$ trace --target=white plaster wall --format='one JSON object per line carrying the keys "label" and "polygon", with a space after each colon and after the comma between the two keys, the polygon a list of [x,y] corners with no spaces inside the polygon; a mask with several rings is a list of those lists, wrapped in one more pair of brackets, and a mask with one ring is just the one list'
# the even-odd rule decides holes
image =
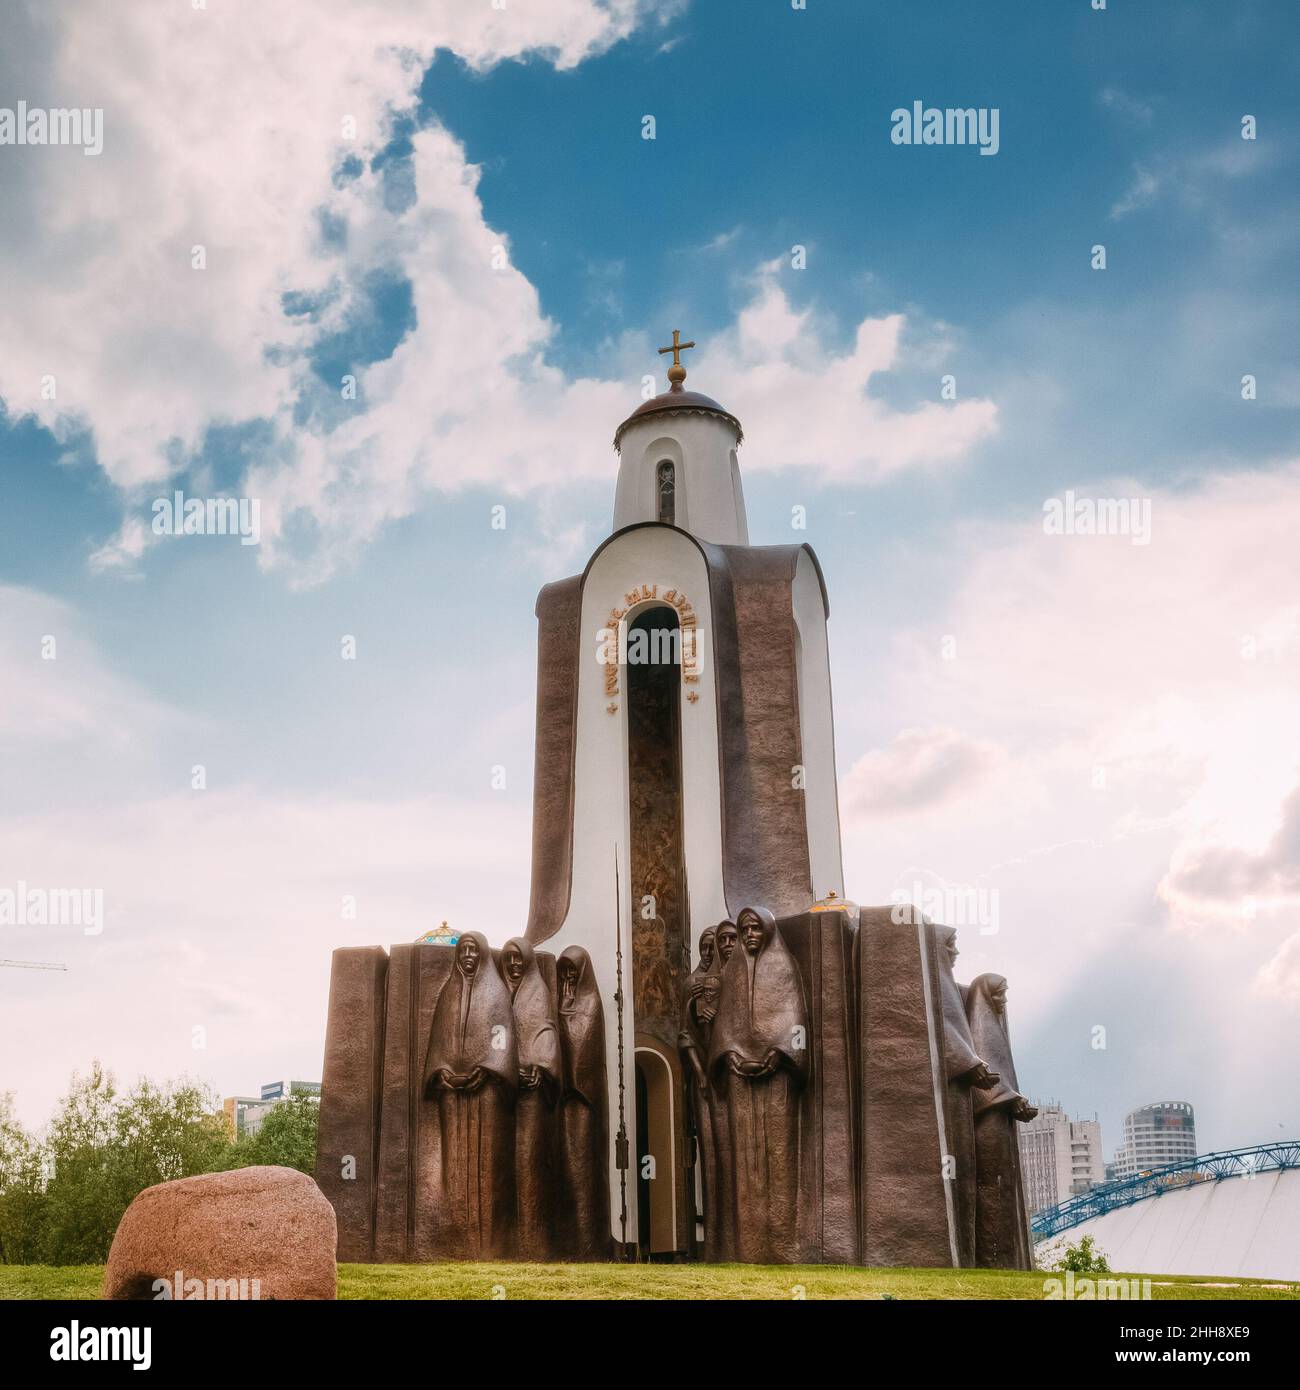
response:
{"label": "white plaster wall", "polygon": [[612,531],[641,522],[658,521],[655,471],[662,458],[673,459],[676,472],[676,526],[704,540],[720,544],[748,544],[748,533],[739,468],[733,466],[736,439],[734,429],[718,416],[703,414],[666,415],[651,415],[628,427],[622,436]]}
{"label": "white plaster wall", "polygon": [[815,564],[807,551],[800,551],[792,594],[799,641],[799,699],[801,738],[805,771],[805,810],[814,898],[823,898],[831,891],[843,898],[844,889],[834,743],[831,684],[825,606]]}
{"label": "white plaster wall", "polygon": [[[619,1239],[619,1179],[614,1150],[619,1118],[616,989],[616,897],[614,863],[617,853],[621,891],[624,1006],[623,1035],[627,1123],[633,1159],[635,1155],[634,1036],[629,872],[629,815],[625,669],[620,670],[617,714],[609,715],[597,638],[614,608],[628,608],[626,594],[644,584],[657,585],[660,596],[673,589],[686,596],[697,615],[701,655],[699,685],[683,687],[681,714],[684,849],[693,936],[725,916],[722,875],[721,808],[716,691],[711,648],[712,614],[705,561],[690,540],[667,527],[646,527],[614,540],[597,557],[587,577],[582,599],[575,777],[573,878],[569,910],[562,928],[544,947],[557,954],[570,944],[582,945],[591,956],[604,1003],[610,1104],[610,1176],[612,1233]],[[636,1240],[635,1173],[628,1171],[628,1240]],[[685,692],[693,687],[700,695],[696,703],[686,701]],[[628,610],[633,618],[644,604]]]}

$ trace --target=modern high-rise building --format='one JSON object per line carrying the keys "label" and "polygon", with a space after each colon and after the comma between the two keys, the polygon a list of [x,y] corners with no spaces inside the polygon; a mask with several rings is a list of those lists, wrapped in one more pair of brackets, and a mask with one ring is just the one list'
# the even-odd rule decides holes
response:
{"label": "modern high-rise building", "polygon": [[1017,1126],[1026,1199],[1031,1214],[1053,1206],[1071,1196],[1086,1192],[1105,1180],[1100,1124],[1098,1120],[1071,1119],[1059,1104],[1049,1103],[1038,1105],[1038,1115],[1030,1122]]}
{"label": "modern high-rise building", "polygon": [[1123,1142],[1115,1157],[1116,1178],[1122,1179],[1197,1157],[1197,1147],[1193,1106],[1186,1101],[1166,1101],[1148,1104],[1132,1111],[1125,1117]]}

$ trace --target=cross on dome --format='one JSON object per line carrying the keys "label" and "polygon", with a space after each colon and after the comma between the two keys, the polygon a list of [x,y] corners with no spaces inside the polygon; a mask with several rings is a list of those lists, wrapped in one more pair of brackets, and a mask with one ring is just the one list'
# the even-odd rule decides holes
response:
{"label": "cross on dome", "polygon": [[673,329],[673,343],[669,346],[662,347],[657,350],[660,355],[670,352],[673,354],[673,364],[668,370],[667,375],[673,390],[679,390],[686,377],[686,369],[680,364],[680,352],[697,346],[694,341],[680,343],[680,330]]}

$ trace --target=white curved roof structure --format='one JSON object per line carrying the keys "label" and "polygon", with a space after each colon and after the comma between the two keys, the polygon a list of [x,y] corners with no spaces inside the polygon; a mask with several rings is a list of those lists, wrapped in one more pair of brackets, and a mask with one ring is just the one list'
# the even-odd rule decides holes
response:
{"label": "white curved roof structure", "polygon": [[1147,1274],[1178,1274],[1300,1280],[1300,1169],[1290,1168],[1197,1184],[1165,1192],[1083,1222],[1067,1231],[1071,1244],[1090,1234],[1114,1271]]}

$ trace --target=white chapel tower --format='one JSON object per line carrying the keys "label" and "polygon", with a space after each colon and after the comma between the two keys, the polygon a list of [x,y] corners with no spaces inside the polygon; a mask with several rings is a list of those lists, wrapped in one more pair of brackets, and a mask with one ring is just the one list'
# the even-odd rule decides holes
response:
{"label": "white chapel tower", "polygon": [[532,884],[528,940],[557,954],[574,944],[588,951],[605,1000],[622,999],[621,1017],[606,1015],[613,1236],[655,1255],[684,1249],[688,1220],[685,1183],[637,1184],[635,1159],[653,1152],[659,1172],[685,1172],[681,1067],[677,1050],[682,982],[690,971],[700,934],[749,905],[764,905],[778,916],[804,912],[817,900],[843,891],[827,637],[828,603],[818,560],[808,545],[750,546],[738,455],[743,437],[740,421],[713,399],[685,389],[679,333],[674,330],[669,390],[640,405],[614,432],[619,464],[612,529],[579,576],[549,584],[540,593]]}

